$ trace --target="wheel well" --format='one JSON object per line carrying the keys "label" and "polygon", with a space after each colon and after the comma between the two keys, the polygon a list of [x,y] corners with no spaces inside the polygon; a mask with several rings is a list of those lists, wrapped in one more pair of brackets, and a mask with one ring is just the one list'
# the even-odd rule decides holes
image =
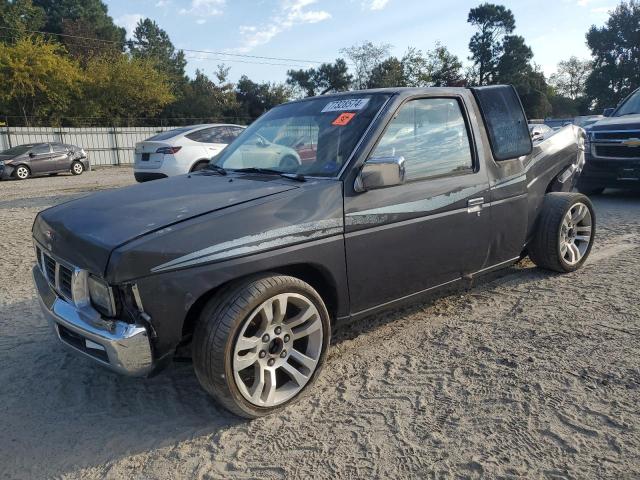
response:
{"label": "wheel well", "polygon": [[197,321],[203,309],[208,302],[212,298],[229,284],[240,281],[245,278],[254,277],[261,274],[276,274],[293,276],[300,279],[312,286],[319,294],[324,301],[331,319],[335,318],[337,314],[338,303],[337,288],[330,274],[325,270],[322,267],[308,264],[295,264],[272,269],[262,272],[257,272],[231,280],[212,289],[206,292],[197,299],[188,311],[183,324],[182,333],[183,340],[187,338],[193,333]]}
{"label": "wheel well", "polygon": [[200,164],[205,163],[209,163],[210,160],[204,159],[200,159],[196,161],[195,161],[191,167],[189,172],[193,172],[196,167]]}

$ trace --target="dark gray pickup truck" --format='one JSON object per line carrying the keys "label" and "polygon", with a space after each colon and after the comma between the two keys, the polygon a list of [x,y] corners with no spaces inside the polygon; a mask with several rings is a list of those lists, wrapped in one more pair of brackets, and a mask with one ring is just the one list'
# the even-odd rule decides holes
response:
{"label": "dark gray pickup truck", "polygon": [[[228,409],[245,417],[261,416],[287,406],[312,384],[324,363],[332,325],[422,298],[498,268],[507,267],[528,254],[538,266],[566,273],[580,268],[589,254],[595,233],[595,217],[589,198],[571,191],[584,162],[584,131],[571,125],[533,146],[520,100],[511,86],[474,88],[381,89],[324,96],[279,105],[256,121],[203,171],[93,195],[47,209],[37,216],[33,228],[37,264],[32,271],[43,309],[61,342],[99,363],[127,375],[148,375],[165,366],[178,350],[191,346],[195,371],[203,387]],[[282,155],[284,150],[296,160],[273,162]]]}

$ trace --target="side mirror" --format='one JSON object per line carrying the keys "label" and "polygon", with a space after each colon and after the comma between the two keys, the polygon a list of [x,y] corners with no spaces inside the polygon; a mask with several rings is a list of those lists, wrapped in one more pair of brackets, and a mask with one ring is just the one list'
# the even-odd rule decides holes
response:
{"label": "side mirror", "polygon": [[403,184],[405,180],[405,159],[401,156],[394,156],[392,157],[373,157],[366,161],[355,181],[354,188],[357,192],[361,192]]}
{"label": "side mirror", "polygon": [[34,158],[36,156],[35,153],[31,152],[30,151],[28,155],[30,158]]}
{"label": "side mirror", "polygon": [[607,108],[603,110],[603,116],[606,117],[610,117],[614,111],[616,109],[612,108]]}

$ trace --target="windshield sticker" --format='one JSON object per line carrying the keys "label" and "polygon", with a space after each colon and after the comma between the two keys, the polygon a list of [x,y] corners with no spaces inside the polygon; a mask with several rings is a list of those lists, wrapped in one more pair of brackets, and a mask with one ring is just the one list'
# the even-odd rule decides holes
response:
{"label": "windshield sticker", "polygon": [[341,113],[332,123],[333,126],[344,126],[348,124],[353,118],[356,114],[354,113]]}
{"label": "windshield sticker", "polygon": [[322,113],[328,112],[341,111],[345,111],[360,110],[366,107],[369,101],[369,98],[360,98],[358,99],[349,99],[334,101],[329,103],[322,109]]}

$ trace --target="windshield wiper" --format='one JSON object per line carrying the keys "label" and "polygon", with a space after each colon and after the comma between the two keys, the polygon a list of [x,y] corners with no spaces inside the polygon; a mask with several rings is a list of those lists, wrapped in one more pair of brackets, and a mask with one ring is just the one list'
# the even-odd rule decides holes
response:
{"label": "windshield wiper", "polygon": [[227,170],[220,166],[213,163],[210,163],[206,168],[206,169],[217,173],[223,176],[228,174]]}
{"label": "windshield wiper", "polygon": [[302,182],[306,182],[306,178],[302,175],[297,173],[288,173],[273,169],[266,168],[250,167],[246,167],[248,168],[233,169],[232,172],[250,173],[254,173],[272,175],[278,175],[282,177]]}

